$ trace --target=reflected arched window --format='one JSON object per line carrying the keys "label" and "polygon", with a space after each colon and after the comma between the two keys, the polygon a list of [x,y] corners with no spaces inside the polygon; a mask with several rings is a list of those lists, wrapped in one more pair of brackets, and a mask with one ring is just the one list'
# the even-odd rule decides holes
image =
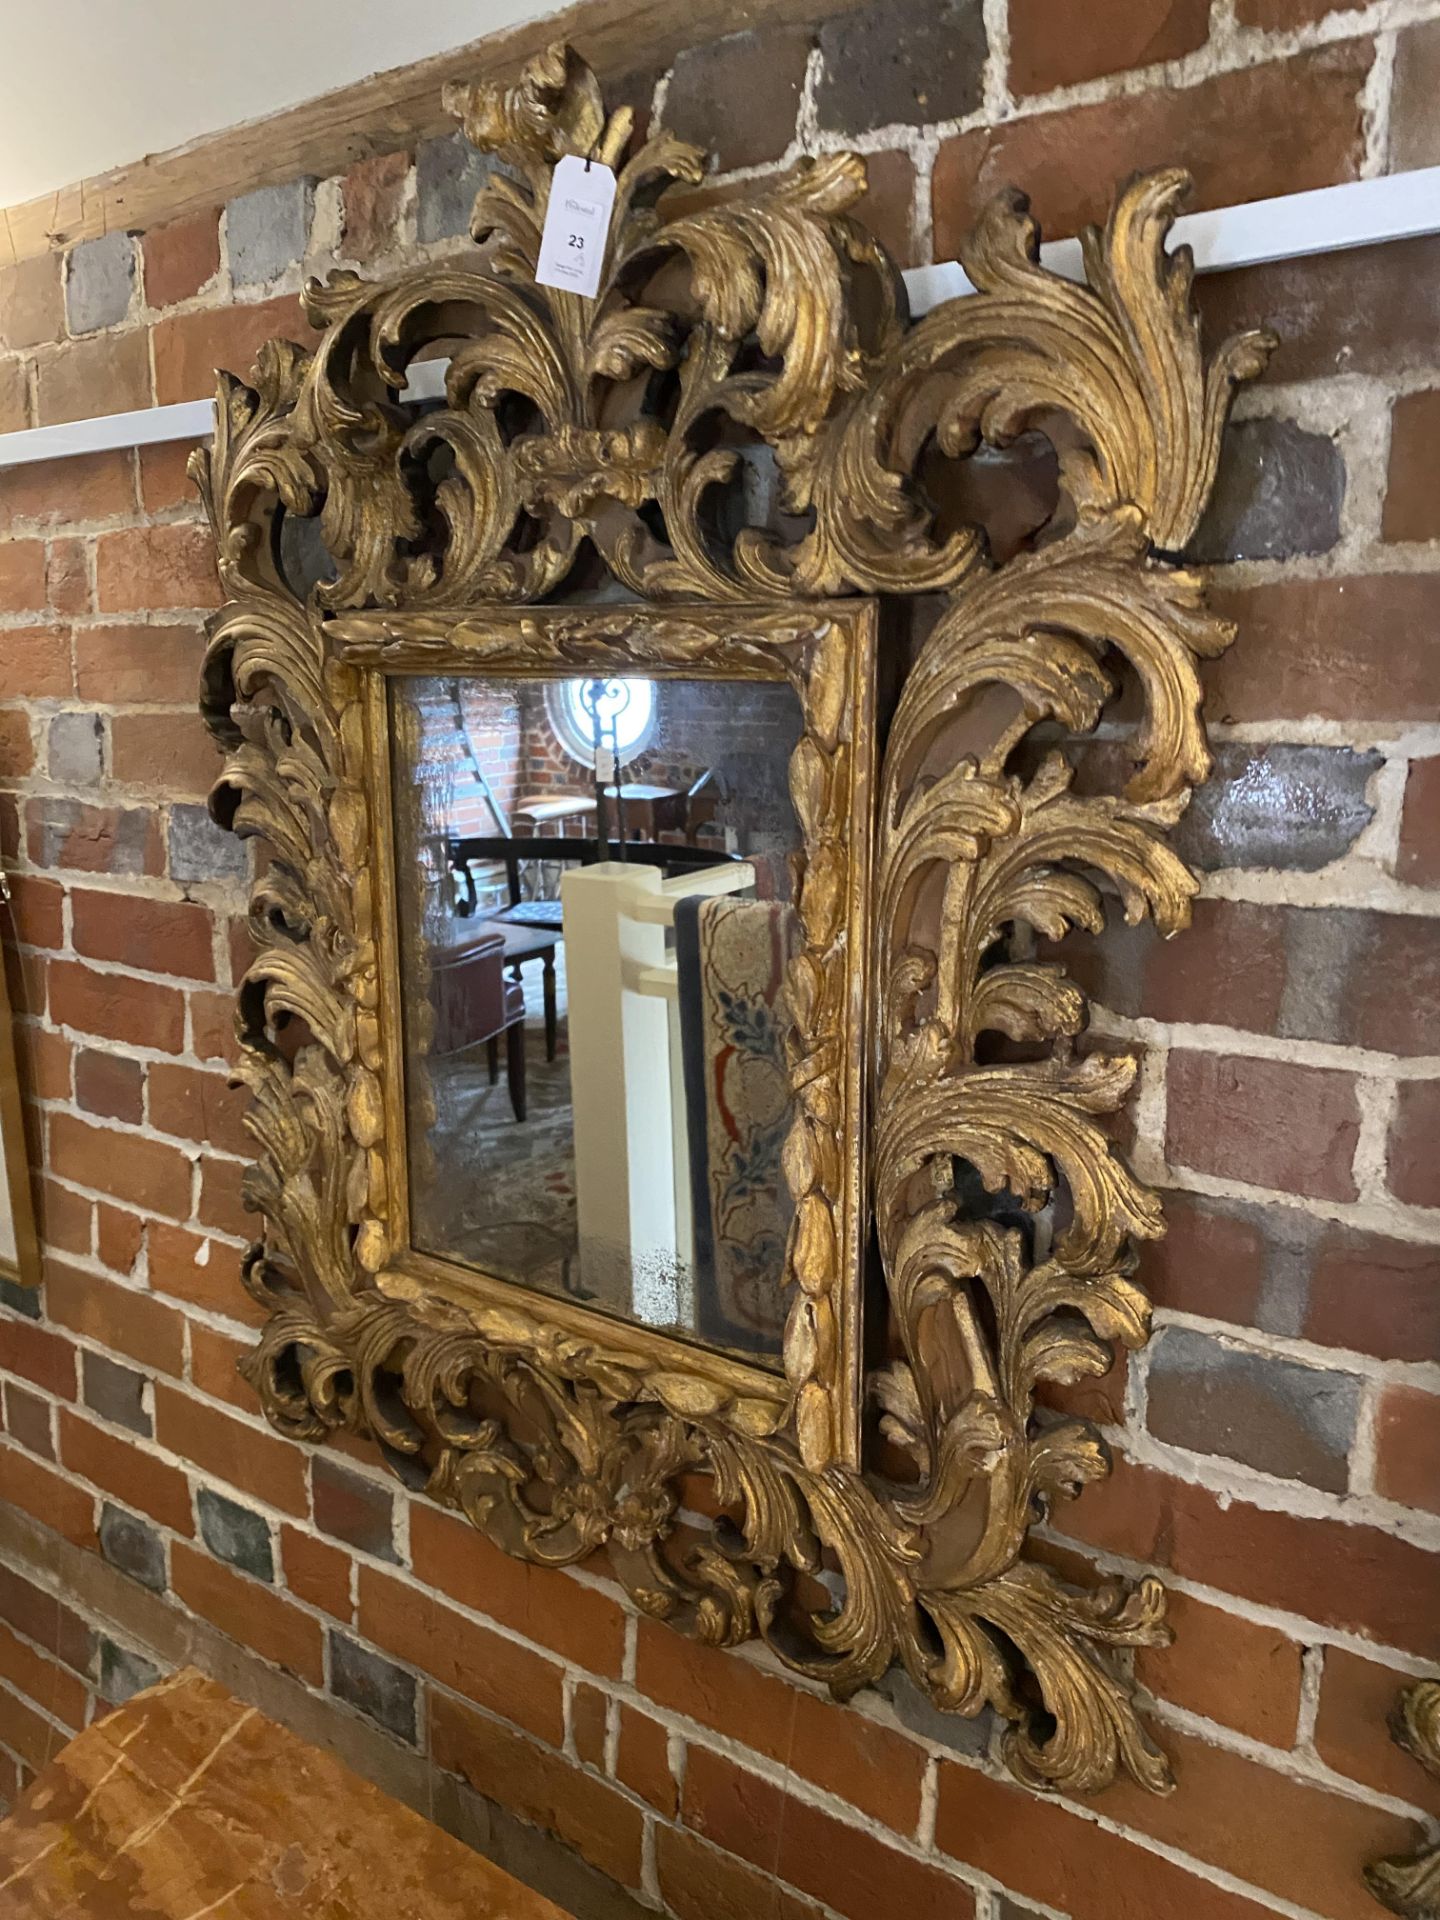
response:
{"label": "reflected arched window", "polygon": [[594,767],[597,741],[602,751],[614,751],[621,766],[645,748],[653,737],[656,721],[656,687],[651,680],[613,677],[572,680],[548,684],[545,694],[548,717],[565,751],[585,765]]}

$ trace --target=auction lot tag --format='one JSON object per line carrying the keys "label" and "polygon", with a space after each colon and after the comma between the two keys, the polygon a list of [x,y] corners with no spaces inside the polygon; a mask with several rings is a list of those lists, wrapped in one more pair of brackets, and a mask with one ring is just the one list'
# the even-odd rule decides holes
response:
{"label": "auction lot tag", "polygon": [[615,177],[609,166],[574,155],[563,156],[554,168],[536,272],[536,282],[594,298],[598,288],[616,187]]}

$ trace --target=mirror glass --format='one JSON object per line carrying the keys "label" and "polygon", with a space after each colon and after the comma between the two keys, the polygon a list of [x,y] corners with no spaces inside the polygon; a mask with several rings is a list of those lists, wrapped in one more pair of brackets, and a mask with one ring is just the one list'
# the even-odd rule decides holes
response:
{"label": "mirror glass", "polygon": [[412,1242],[419,1250],[753,1358],[778,1358],[785,1310],[780,1277],[792,1206],[780,1162],[791,1114],[786,1051],[785,969],[799,941],[790,861],[803,842],[788,790],[788,762],[804,728],[800,700],[789,684],[623,676],[550,680],[466,676],[392,679],[393,782]]}

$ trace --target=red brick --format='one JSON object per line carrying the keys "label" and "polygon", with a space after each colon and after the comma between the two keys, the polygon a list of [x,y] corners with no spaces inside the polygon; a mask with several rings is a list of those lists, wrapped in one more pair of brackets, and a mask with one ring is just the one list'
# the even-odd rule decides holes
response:
{"label": "red brick", "polygon": [[1422,1838],[1419,1827],[1341,1795],[1283,1775],[1261,1762],[1167,1729],[1166,1744],[1175,1766],[1177,1790],[1166,1799],[1149,1794],[1130,1781],[1118,1783],[1105,1797],[1109,1816],[1271,1893],[1333,1920],[1370,1920],[1372,1899],[1353,1863],[1408,1849]]}
{"label": "red brick", "polygon": [[87,806],[79,802],[59,797],[31,800],[26,809],[28,856],[38,865],[91,872],[157,875],[163,871],[165,854],[161,817],[155,809],[126,809]]}
{"label": "red brick", "polygon": [[242,1162],[201,1156],[201,1192],[196,1215],[202,1225],[238,1238],[253,1239],[257,1231],[257,1217],[245,1208],[242,1190],[245,1168]]}
{"label": "red brick", "polygon": [[50,969],[50,1013],[54,1023],[115,1041],[176,1053],[182,1049],[184,1038],[184,999],[176,989],[121,974],[99,973],[72,961],[55,962]]}
{"label": "red brick", "polygon": [[12,350],[58,340],[63,330],[63,297],[61,287],[60,254],[50,251],[0,268],[0,348]]}
{"label": "red brick", "polygon": [[0,1685],[0,1742],[11,1749],[35,1774],[43,1770],[65,1745],[67,1736],[6,1687]]}
{"label": "red brick", "polygon": [[189,710],[179,714],[118,714],[112,722],[112,771],[116,782],[155,789],[173,798],[205,799],[222,769],[222,758],[197,714]]}
{"label": "red brick", "polygon": [[239,1055],[235,1036],[236,1007],[234,995],[230,993],[197,993],[190,994],[190,1010],[193,1051],[202,1059],[223,1060],[233,1065]]}
{"label": "red brick", "polygon": [[60,1449],[66,1470],[95,1484],[130,1508],[139,1510],[177,1533],[190,1537],[194,1532],[189,1485],[184,1474],[126,1437],[86,1421],[64,1408],[60,1415]]}
{"label": "red brick", "polygon": [[206,310],[160,320],[153,331],[157,404],[212,397],[216,387],[216,368],[226,370],[246,379],[262,343],[277,336],[312,346],[317,336],[304,320],[297,297],[285,296],[259,304]]}
{"label": "red brick", "polygon": [[293,1516],[304,1516],[308,1510],[304,1452],[294,1444],[253,1427],[162,1382],[155,1383],[156,1440],[169,1451],[194,1463],[205,1472]]}
{"label": "red brick", "polygon": [[57,949],[64,945],[63,922],[64,888],[57,882],[34,875],[12,875],[9,881],[11,900],[9,911],[17,938],[24,944]]}
{"label": "red brick", "polygon": [[101,1201],[96,1207],[96,1238],[98,1257],[105,1266],[123,1275],[132,1274],[143,1243],[145,1223],[141,1216]]}
{"label": "red brick", "polygon": [[38,540],[12,540],[0,545],[0,607],[11,612],[36,611],[44,609],[48,603],[45,542]]}
{"label": "red brick", "polygon": [[49,1250],[89,1255],[92,1247],[93,1203],[88,1199],[76,1194],[46,1177],[40,1181],[37,1193],[37,1227],[43,1245]]}
{"label": "red brick", "polygon": [[668,1910],[680,1920],[827,1920],[820,1906],[686,1830],[662,1824],[656,1826],[656,1857],[660,1887]]}
{"label": "red brick", "polygon": [[480,1794],[499,1801],[520,1818],[558,1836],[598,1870],[624,1886],[639,1886],[644,1816],[620,1791],[507,1727],[471,1711],[442,1695],[430,1694],[429,1744],[433,1763],[446,1772],[463,1775]]}
{"label": "red brick", "polygon": [[1440,389],[1429,389],[1398,396],[1392,406],[1388,477],[1382,521],[1382,539],[1388,542],[1428,541],[1440,537],[1440,510],[1435,483],[1435,447],[1440,436]]}
{"label": "red brick", "polygon": [[1136,1676],[1157,1697],[1218,1722],[1267,1745],[1288,1751],[1295,1743],[1300,1697],[1303,1649],[1277,1629],[1254,1622],[1176,1591],[1169,1596],[1168,1618],[1176,1637],[1171,1647],[1142,1649],[1136,1654]]}
{"label": "red brick", "polygon": [[9,1445],[0,1445],[0,1501],[21,1509],[76,1544],[92,1549],[97,1544],[94,1497],[58,1472]]}
{"label": "red brick", "polygon": [[1180,58],[1202,46],[1208,37],[1210,12],[1205,0],[1123,0],[1103,8],[1087,5],[1084,0],[1011,0],[1009,11],[1010,38],[1008,84],[1014,95],[1037,94],[1117,72]]}
{"label": "red brick", "polygon": [[207,526],[191,523],[172,523],[101,534],[96,544],[96,603],[101,612],[217,607],[222,600],[216,573],[213,542]]}
{"label": "red brick", "polygon": [[186,705],[197,700],[205,639],[197,626],[187,625],[102,626],[79,629],[74,636],[76,689],[80,696],[117,706],[130,702]]}
{"label": "red brick", "polygon": [[72,1402],[76,1397],[76,1359],[73,1344],[49,1328],[12,1316],[0,1321],[0,1362],[6,1369],[39,1386],[52,1395]]}
{"label": "red brick", "polygon": [[412,1505],[410,1524],[411,1561],[418,1579],[593,1672],[619,1677],[624,1648],[624,1616],[614,1601],[592,1588],[584,1587],[560,1570],[532,1567],[503,1553],[469,1524],[418,1501]]}
{"label": "red brick", "polygon": [[345,1553],[286,1522],[281,1528],[281,1554],[286,1584],[297,1597],[347,1623],[353,1621],[354,1607],[351,1597],[351,1560]]}
{"label": "red brick", "polygon": [[1161,939],[1148,921],[1130,929],[1117,920],[1098,936],[1079,931],[1062,944],[1042,942],[1042,957],[1060,960],[1092,1000],[1118,1013],[1175,1022],[1239,1025],[1251,1031],[1273,1032],[1279,1017],[1286,978],[1285,911],[1252,903],[1202,899],[1195,902],[1190,929],[1179,939]]}
{"label": "red brick", "polygon": [[146,513],[153,515],[184,507],[197,514],[201,505],[198,487],[189,474],[188,464],[198,442],[180,440],[159,443],[140,449],[140,476],[141,502]]}
{"label": "red brick", "polygon": [[820,1699],[730,1653],[706,1647],[659,1623],[640,1621],[636,1684],[651,1700],[740,1741],[902,1833],[912,1832],[918,1820],[926,1754],[913,1741],[850,1710]]}
{"label": "red brick", "polygon": [[149,1073],[149,1115],[152,1126],[161,1131],[239,1154],[253,1155],[256,1147],[240,1121],[251,1104],[247,1089],[230,1089],[223,1075],[165,1063],[153,1064]]}
{"label": "red brick", "polygon": [[1440,621],[1440,574],[1379,574],[1345,579],[1288,580],[1242,589],[1217,588],[1211,599],[1215,611],[1237,623],[1241,638],[1218,660],[1206,665],[1207,713],[1212,719],[1241,721],[1307,718],[1371,721],[1428,721],[1440,705],[1440,648],[1416,642]]}
{"label": "red brick", "polygon": [[261,1327],[268,1317],[265,1311],[245,1293],[240,1281],[240,1250],[184,1227],[153,1220],[148,1226],[149,1274],[151,1288],[252,1326]]}
{"label": "red brick", "polygon": [[26,364],[19,356],[0,357],[0,432],[12,432],[28,429],[31,425]]}
{"label": "red brick", "polygon": [[37,626],[7,629],[0,652],[0,699],[28,698],[39,699],[68,697],[74,689],[68,630],[60,627]]}
{"label": "red brick", "polygon": [[966,1887],[937,1868],[922,1863],[875,1838],[867,1831],[837,1820],[807,1802],[792,1798],[767,1780],[741,1769],[723,1756],[692,1745],[687,1754],[683,1800],[685,1824],[711,1841],[827,1904],[849,1920],[872,1920],[876,1914],[904,1912],[911,1920],[962,1920],[973,1912],[973,1899]]}
{"label": "red brick", "polygon": [[190,1379],[195,1388],[210,1398],[227,1402],[252,1415],[260,1411],[258,1396],[238,1371],[238,1363],[251,1349],[252,1343],[241,1341],[193,1320],[190,1327]]}
{"label": "red brick", "polygon": [[114,1353],[123,1354],[143,1366],[180,1377],[184,1362],[184,1320],[178,1311],[141,1290],[53,1261],[46,1264],[46,1306],[51,1319]]}
{"label": "red brick", "polygon": [[[1190,208],[1203,209],[1288,194],[1357,178],[1364,151],[1363,118],[1358,97],[1375,55],[1372,40],[1356,39],[1218,75],[1179,91],[1159,87],[1057,112],[1028,115],[955,136],[941,145],[933,173],[935,257],[954,258],[986,201],[1011,183],[1028,194],[1047,239],[1076,233],[1087,223],[1104,220],[1117,183],[1135,171],[1181,165],[1195,179]],[[1297,121],[1306,125],[1305,141],[1292,137]],[[1076,152],[1086,153],[1085,167],[1075,166]]]}
{"label": "red brick", "polygon": [[[23,1447],[42,1458],[54,1461],[55,1451],[52,1429],[52,1403],[23,1387],[17,1381],[8,1380],[4,1388],[4,1428]],[[6,1339],[0,1335],[0,1356],[5,1352]]]}
{"label": "red brick", "polygon": [[1411,1205],[1440,1208],[1440,1160],[1435,1151],[1435,1142],[1440,1131],[1440,1080],[1400,1082],[1388,1142],[1388,1185],[1397,1198]]}
{"label": "red brick", "polygon": [[570,1707],[570,1733],[581,1763],[604,1771],[609,1697],[598,1689],[579,1682],[573,1690]]}
{"label": "red brick", "polygon": [[[558,1665],[470,1620],[425,1593],[367,1565],[358,1568],[358,1625],[363,1635],[382,1649],[421,1668],[451,1690],[463,1694],[491,1712],[558,1747],[563,1737],[562,1670]],[[497,1795],[513,1806],[507,1794]]]}
{"label": "red brick", "polygon": [[668,1819],[674,1818],[678,1809],[678,1792],[669,1757],[669,1736],[666,1728],[648,1715],[622,1703],[620,1708],[619,1731],[616,1760],[616,1778]]}
{"label": "red brick", "polygon": [[73,1671],[87,1678],[93,1674],[97,1638],[92,1629],[54,1594],[35,1584],[31,1578],[0,1566],[0,1619],[54,1655]]}
{"label": "red brick", "polygon": [[72,894],[72,940],[76,952],[88,958],[114,963],[139,970],[206,980],[214,979],[214,920],[207,909],[193,904],[158,900],[133,894],[78,888]]}
{"label": "red brick", "polygon": [[1377,1418],[1375,1488],[1381,1497],[1409,1507],[1440,1513],[1440,1395],[1393,1383],[1384,1387]]}
{"label": "red brick", "polygon": [[1122,1835],[1108,1831],[1060,1801],[1040,1798],[968,1766],[941,1764],[936,1839],[939,1847],[1024,1896],[1061,1908],[1077,1920],[1237,1920],[1262,1920],[1272,1909],[1225,1890],[1181,1866],[1138,1847]]}
{"label": "red brick", "polygon": [[1402,1690],[1414,1677],[1400,1670],[1337,1647],[1326,1647],[1313,1743],[1321,1759],[1341,1775],[1440,1817],[1440,1785],[1393,1741],[1388,1724]]}
{"label": "red brick", "polygon": [[79,539],[51,540],[47,549],[46,591],[48,604],[58,612],[73,614],[90,612],[91,602],[86,543]]}
{"label": "red brick", "polygon": [[67,1100],[71,1092],[73,1047],[65,1037],[43,1027],[17,1028],[16,1037],[22,1088],[29,1097],[42,1100]]}
{"label": "red brick", "polygon": [[87,1112],[138,1125],[143,1116],[145,1074],[143,1064],[134,1058],[81,1048],[75,1060],[75,1102]]}
{"label": "red brick", "polygon": [[80,1186],[94,1188],[141,1208],[181,1219],[190,1211],[191,1162],[175,1147],[112,1127],[94,1127],[66,1113],[53,1113],[49,1129],[51,1163],[58,1176]]}
{"label": "red brick", "polygon": [[1354,1077],[1340,1071],[1237,1056],[1174,1051],[1169,1055],[1166,1151],[1170,1163],[1258,1186],[1323,1198],[1352,1199],[1356,1191],[1351,1167],[1360,1129]]}
{"label": "red brick", "polygon": [[0,529],[29,524],[70,529],[134,512],[137,503],[133,453],[128,449],[113,449],[66,458],[28,463],[0,470]]}
{"label": "red brick", "polygon": [[373,1556],[390,1560],[397,1559],[394,1544],[394,1492],[358,1474],[318,1452],[311,1455],[312,1508],[315,1526],[320,1532]]}
{"label": "red brick", "polygon": [[219,209],[212,208],[171,222],[143,234],[142,247],[145,302],[152,308],[168,307],[193,296],[219,272]]}
{"label": "red brick", "polygon": [[21,709],[0,709],[0,786],[14,786],[32,772],[35,764],[35,753],[30,714]]}
{"label": "red brick", "polygon": [[0,1677],[21,1693],[42,1704],[50,1716],[78,1731],[84,1724],[89,1696],[87,1688],[72,1674],[26,1644],[4,1626],[0,1624]]}
{"label": "red brick", "polygon": [[177,1542],[172,1551],[171,1585],[179,1600],[231,1637],[287,1670],[314,1688],[323,1686],[323,1649],[321,1624],[274,1590],[214,1562],[193,1547]]}
{"label": "red brick", "polygon": [[1070,1538],[1328,1627],[1359,1634],[1422,1657],[1440,1657],[1440,1556],[1371,1526],[1265,1510],[1120,1459],[1109,1479],[1087,1487],[1084,1498],[1066,1507],[1055,1520]]}
{"label": "red brick", "polygon": [[1410,765],[1405,786],[1401,831],[1396,869],[1397,877],[1411,884],[1426,886],[1440,883],[1440,756],[1413,761]]}
{"label": "red brick", "polygon": [[353,165],[342,181],[343,231],[341,251],[346,258],[364,262],[385,254],[401,242],[399,228],[410,170],[410,155],[403,151],[369,156]]}
{"label": "red brick", "polygon": [[135,327],[122,332],[113,332],[41,349],[35,356],[37,421],[40,426],[147,408],[152,402],[148,329]]}

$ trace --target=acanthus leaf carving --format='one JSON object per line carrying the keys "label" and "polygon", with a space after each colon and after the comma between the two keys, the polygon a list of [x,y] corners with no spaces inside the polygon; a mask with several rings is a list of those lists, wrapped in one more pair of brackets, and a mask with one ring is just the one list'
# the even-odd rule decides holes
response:
{"label": "acanthus leaf carving", "polygon": [[[898,1662],[939,1705],[1008,1721],[1008,1764],[1028,1784],[1088,1792],[1124,1770],[1158,1791],[1168,1779],[1115,1656],[1164,1638],[1163,1590],[1150,1578],[1077,1592],[1023,1552],[1033,1522],[1109,1470],[1101,1435],[1036,1403],[1045,1385],[1094,1375],[1149,1334],[1135,1248],[1164,1230],[1158,1197],[1133,1174],[1106,1131],[1135,1074],[1129,1057],[1084,1049],[1086,999],[1051,948],[1114,911],[1180,933],[1196,884],[1165,838],[1208,765],[1197,667],[1233,637],[1176,563],[1209,494],[1233,385],[1263,365],[1267,339],[1252,334],[1205,362],[1189,305],[1189,261],[1163,247],[1185,180],[1173,171],[1132,182],[1087,248],[1088,288],[1046,273],[1023,202],[1005,195],[986,211],[964,257],[979,294],[908,323],[901,277],[855,218],[864,162],[832,155],[747,198],[674,210],[657,187],[701,179],[699,153],[659,131],[628,161],[629,114],[608,115],[589,69],[557,43],[512,86],[447,94],[472,143],[504,164],[476,202],[474,259],[431,263],[377,288],[345,273],[306,291],[317,349],[269,348],[250,386],[222,380],[215,448],[197,461],[229,599],[211,625],[205,713],[230,758],[211,804],[221,822],[266,843],[237,1024],[258,1158],[246,1190],[267,1224],[245,1278],[272,1316],[246,1369],[272,1421],[299,1440],[349,1428],[509,1551],[560,1566],[605,1547],[636,1606],[721,1646],[761,1634],[782,1660],[846,1697]],[[523,1299],[460,1302],[418,1280],[398,1261],[376,917],[386,884],[366,754],[367,684],[387,671],[514,660],[561,668],[601,645],[614,663],[662,657],[701,673],[802,654],[806,730],[790,778],[807,848],[799,897],[806,944],[789,977],[797,1118],[784,1154],[794,1198],[784,1382],[657,1359],[643,1343],[578,1334]],[[844,808],[875,721],[858,702],[843,619],[816,606],[924,595],[940,602],[899,688],[874,803],[871,1007],[847,999],[856,892],[843,881]],[[996,565],[978,526],[939,533],[920,469],[1034,431],[1055,444],[1061,506],[1027,551]],[[897,1349],[870,1379],[874,1416],[907,1473],[865,1457],[854,1370],[859,1306],[841,1287],[848,1087],[868,1108],[867,1184]],[[591,154],[619,171],[610,253],[596,301],[535,286],[532,273],[551,166],[564,153]],[[1063,745],[1094,730],[1124,673],[1141,695],[1125,791],[1083,788]],[[721,511],[756,453],[774,464],[782,512],[767,530]],[[707,1473],[726,1519],[711,1538],[684,1540],[676,1483]],[[305,589],[281,560],[286,521],[315,523],[332,568]],[[617,607],[559,599],[595,563],[633,600]],[[437,354],[450,361],[439,407],[410,405],[412,369]]]}

